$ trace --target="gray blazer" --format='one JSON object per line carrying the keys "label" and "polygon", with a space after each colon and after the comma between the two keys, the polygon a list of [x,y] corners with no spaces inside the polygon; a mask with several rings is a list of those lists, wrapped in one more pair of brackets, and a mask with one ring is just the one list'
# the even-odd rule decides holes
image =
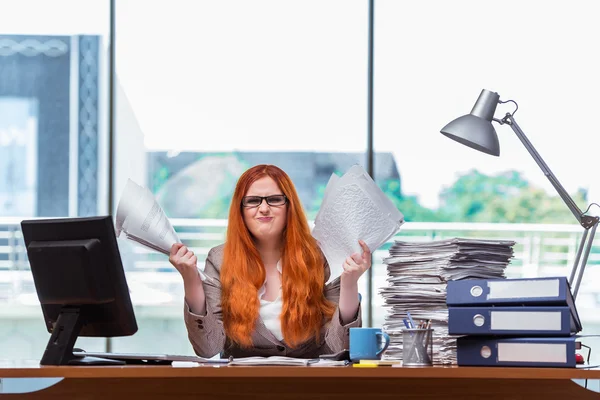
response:
{"label": "gray blazer", "polygon": [[[223,259],[223,244],[209,250],[204,272],[208,279],[202,282],[206,298],[206,316],[198,315],[191,312],[186,303],[184,310],[184,317],[189,339],[196,354],[202,357],[211,357],[220,353],[222,357],[272,356],[273,355],[304,358],[315,358],[322,354],[330,354],[349,348],[349,328],[356,327],[361,327],[362,323],[360,306],[355,320],[345,325],[342,325],[337,307],[330,321],[324,321],[321,331],[320,339],[318,343],[312,338],[292,349],[283,341],[279,341],[264,324],[259,315],[252,337],[253,348],[241,348],[226,337],[222,320],[220,271]],[[325,297],[336,304],[339,302],[340,282],[338,277],[324,288]],[[325,280],[329,279],[330,273],[329,265],[325,262]]]}

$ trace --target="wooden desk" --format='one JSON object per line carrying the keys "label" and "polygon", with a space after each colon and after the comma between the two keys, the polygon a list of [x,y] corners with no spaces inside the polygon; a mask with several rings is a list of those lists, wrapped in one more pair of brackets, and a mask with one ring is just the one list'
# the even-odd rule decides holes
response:
{"label": "wooden desk", "polygon": [[2,400],[23,399],[100,399],[104,400],[161,399],[217,399],[221,400],[250,398],[263,400],[288,399],[299,400],[314,399],[359,400],[382,399],[460,399],[465,400],[532,399],[576,399],[581,400],[600,399],[600,394],[584,389],[570,379],[600,379],[600,370],[508,368],[435,367],[427,368],[396,368],[389,367],[367,368],[339,367],[237,367],[215,366],[173,366],[41,367],[35,365],[12,362],[0,364],[0,378],[24,378],[63,377],[63,380],[46,389],[23,395],[14,394],[0,395]]}

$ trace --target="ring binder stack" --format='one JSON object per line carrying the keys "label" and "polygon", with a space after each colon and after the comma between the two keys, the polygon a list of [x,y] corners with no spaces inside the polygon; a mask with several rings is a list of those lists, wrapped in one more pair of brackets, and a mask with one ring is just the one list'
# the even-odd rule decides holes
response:
{"label": "ring binder stack", "polygon": [[483,366],[575,367],[576,334],[582,330],[582,326],[569,285],[566,277],[547,277],[549,278],[469,280],[448,282],[446,302],[449,310],[448,323],[449,335],[467,335],[457,339],[457,365]]}

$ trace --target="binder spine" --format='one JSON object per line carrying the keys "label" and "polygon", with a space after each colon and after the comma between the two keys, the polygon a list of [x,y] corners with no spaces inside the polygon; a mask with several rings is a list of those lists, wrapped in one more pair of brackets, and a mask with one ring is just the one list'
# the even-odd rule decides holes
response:
{"label": "binder spine", "polygon": [[447,287],[447,305],[461,306],[466,305],[509,305],[513,304],[534,305],[568,305],[570,293],[566,277],[557,277],[555,278],[513,279],[491,279],[487,280],[471,279],[456,281],[449,281]]}
{"label": "binder spine", "polygon": [[516,336],[568,336],[572,335],[571,310],[567,305],[560,307],[448,307],[448,330],[450,335],[470,335],[489,336],[493,335]]}
{"label": "binder spine", "polygon": [[457,361],[459,366],[512,366],[535,367],[576,367],[575,350],[576,343],[574,337],[562,338],[501,338],[497,339],[468,337],[470,338],[457,338]]}

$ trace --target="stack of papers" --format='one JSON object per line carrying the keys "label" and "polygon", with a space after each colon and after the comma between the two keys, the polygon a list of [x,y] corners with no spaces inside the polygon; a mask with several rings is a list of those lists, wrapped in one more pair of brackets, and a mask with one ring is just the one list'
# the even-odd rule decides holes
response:
{"label": "stack of papers", "polygon": [[415,243],[396,241],[389,250],[389,256],[382,261],[387,265],[388,285],[380,290],[389,311],[383,327],[390,336],[390,345],[383,358],[390,359],[402,359],[402,331],[405,327],[403,320],[409,312],[414,320],[431,320],[434,329],[433,342],[434,364],[456,364],[456,338],[448,335],[448,312],[446,304],[446,285],[449,280],[505,278],[505,270],[513,256],[514,241],[500,240],[484,240],[457,238],[444,240]]}
{"label": "stack of papers", "polygon": [[312,234],[317,240],[331,268],[331,280],[339,276],[345,259],[355,253],[362,254],[362,249],[357,241],[364,240],[372,253],[397,233],[404,221],[404,217],[391,201],[381,190],[361,166],[355,165],[348,170],[341,178],[333,173],[325,189],[323,201],[315,220],[315,224]]}

